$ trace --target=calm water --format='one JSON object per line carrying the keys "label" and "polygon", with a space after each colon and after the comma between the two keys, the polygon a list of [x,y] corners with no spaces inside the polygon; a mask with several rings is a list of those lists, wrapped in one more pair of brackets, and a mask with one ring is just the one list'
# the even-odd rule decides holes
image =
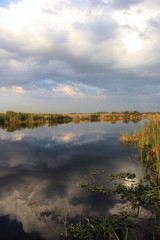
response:
{"label": "calm water", "polygon": [[[90,171],[103,170],[115,172],[126,171],[135,172],[139,176],[139,163],[136,157],[137,151],[132,146],[127,150],[119,140],[121,129],[132,129],[136,126],[131,122],[128,124],[117,122],[116,124],[106,123],[83,123],[76,125],[72,123],[55,127],[50,127],[46,126],[33,129],[25,129],[13,132],[7,132],[0,129],[0,185],[1,192],[0,197],[0,239],[56,239],[57,234],[63,231],[62,226],[59,222],[59,218],[66,216],[68,210],[72,211],[71,217],[86,216],[104,215],[110,213],[116,213],[121,210],[123,202],[114,194],[105,196],[98,194],[88,192],[86,189],[82,189],[78,186],[80,182],[87,182],[91,180],[89,175]],[[96,180],[101,183],[107,184],[106,177],[101,176]],[[137,128],[141,127],[141,123],[137,123]]]}

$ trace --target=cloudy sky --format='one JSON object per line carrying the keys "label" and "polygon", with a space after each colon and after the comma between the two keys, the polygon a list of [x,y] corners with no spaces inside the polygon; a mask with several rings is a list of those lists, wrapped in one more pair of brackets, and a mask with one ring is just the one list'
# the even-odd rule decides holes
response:
{"label": "cloudy sky", "polygon": [[137,110],[142,111],[160,111],[160,43],[160,1],[154,0],[34,0],[0,0],[0,112],[11,110],[29,112],[83,112]]}

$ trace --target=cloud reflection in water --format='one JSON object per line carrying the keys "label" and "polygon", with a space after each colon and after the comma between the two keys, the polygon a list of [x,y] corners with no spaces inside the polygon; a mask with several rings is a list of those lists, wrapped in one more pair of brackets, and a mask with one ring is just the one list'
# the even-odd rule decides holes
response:
{"label": "cloud reflection in water", "polygon": [[[0,186],[1,190],[0,203],[0,216],[9,215],[10,219],[15,219],[22,224],[23,228],[26,233],[38,232],[43,238],[51,238],[62,231],[61,226],[58,221],[58,216],[64,217],[67,214],[68,204],[72,212],[71,217],[84,216],[105,215],[109,210],[114,208],[115,204],[120,201],[114,195],[104,196],[89,193],[86,189],[81,190],[78,186],[81,181],[84,182],[90,181],[89,174],[90,171],[106,169],[109,171],[125,171],[130,170],[137,173],[137,162],[134,149],[132,148],[128,152],[122,147],[118,139],[119,133],[122,123],[118,123],[113,125],[109,123],[94,123],[86,125],[82,124],[76,125],[72,124],[62,125],[55,128],[51,128],[47,127],[34,130],[26,129],[22,131],[11,133],[0,131],[0,149],[1,153],[0,162]],[[18,142],[16,139],[16,133],[23,137]],[[106,177],[100,177],[101,184],[106,182]],[[127,160],[129,155],[132,161]]]}

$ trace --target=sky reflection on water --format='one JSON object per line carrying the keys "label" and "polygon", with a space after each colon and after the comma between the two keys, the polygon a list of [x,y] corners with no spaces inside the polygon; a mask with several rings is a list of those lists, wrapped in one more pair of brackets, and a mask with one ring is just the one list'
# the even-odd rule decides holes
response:
{"label": "sky reflection on water", "polygon": [[[62,231],[61,226],[58,221],[58,216],[65,216],[69,207],[72,212],[71,218],[79,216],[85,216],[104,215],[118,210],[116,206],[121,206],[121,202],[117,196],[113,195],[102,196],[98,194],[89,193],[86,189],[79,188],[79,183],[90,181],[89,172],[97,170],[104,170],[113,172],[128,171],[134,172],[138,174],[138,162],[136,156],[136,150],[131,146],[128,152],[119,140],[120,133],[120,129],[129,129],[134,127],[134,123],[124,124],[120,122],[115,124],[107,123],[94,123],[74,125],[73,123],[66,125],[60,125],[56,127],[50,127],[46,126],[35,129],[26,129],[9,133],[0,129],[0,149],[1,153],[0,160],[0,186],[1,190],[0,201],[0,216],[9,216],[9,219],[14,220],[22,224],[22,227],[25,233],[30,234],[36,231],[43,239],[52,238]],[[36,239],[34,234],[27,235],[25,239],[32,239]],[[100,183],[106,183],[106,177],[99,177]],[[12,239],[7,235],[7,239]]]}

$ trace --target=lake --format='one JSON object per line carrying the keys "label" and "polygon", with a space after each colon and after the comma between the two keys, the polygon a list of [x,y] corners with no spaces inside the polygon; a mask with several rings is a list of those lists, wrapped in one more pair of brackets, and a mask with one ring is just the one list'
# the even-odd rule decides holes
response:
{"label": "lake", "polygon": [[[86,123],[84,122],[79,124],[72,123],[59,125],[55,127],[44,126],[30,129],[26,128],[11,132],[0,129],[0,187],[1,191],[0,200],[0,239],[35,239],[57,239],[57,237],[63,230],[63,224],[59,223],[63,221],[66,215],[70,212],[70,218],[75,221],[79,217],[96,216],[104,216],[107,214],[117,213],[127,206],[123,202],[116,194],[103,195],[97,193],[93,193],[79,187],[79,183],[92,181],[90,172],[98,170],[104,170],[108,173],[111,172],[115,173],[127,171],[137,174],[137,179],[139,176],[139,162],[137,158],[137,149],[132,146],[128,149],[120,142],[119,138],[121,135],[120,130],[131,129],[135,129],[135,125],[132,121],[127,124],[120,122],[113,124],[109,122]],[[96,176],[96,182],[109,186],[109,182],[105,176]],[[136,126],[137,129],[142,126],[140,121]]]}

